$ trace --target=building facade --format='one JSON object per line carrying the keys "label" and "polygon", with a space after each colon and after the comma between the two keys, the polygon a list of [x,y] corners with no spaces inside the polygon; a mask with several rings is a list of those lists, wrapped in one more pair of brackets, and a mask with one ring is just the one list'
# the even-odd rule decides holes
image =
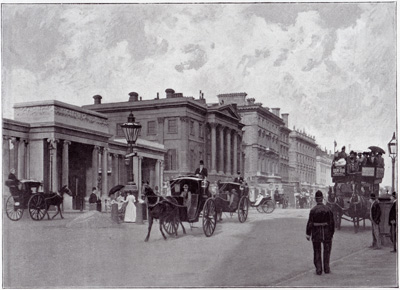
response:
{"label": "building facade", "polygon": [[136,92],[129,93],[129,98],[126,102],[102,103],[100,95],[94,96],[94,104],[83,106],[83,108],[98,112],[107,116],[109,121],[109,131],[112,137],[119,138],[123,136],[120,125],[125,122],[129,113],[133,112],[136,119],[142,126],[140,138],[159,143],[164,145],[166,150],[164,168],[165,180],[181,175],[193,174],[199,165],[199,161],[203,160],[208,171],[208,177],[209,181],[224,180],[231,180],[236,176],[236,172],[242,170],[243,165],[242,146],[242,129],[244,125],[240,122],[240,117],[235,106],[228,104],[207,104],[201,91],[198,99],[191,97],[186,97],[181,93],[177,93],[172,89],[166,89],[166,97],[161,99],[157,93],[157,98],[150,100],[142,100]]}
{"label": "building facade", "polygon": [[316,184],[316,151],[317,145],[315,141],[315,137],[308,134],[303,130],[301,131],[294,128],[289,135],[289,165],[290,169],[289,176],[289,180],[297,192],[304,191],[311,193],[314,189]]}
{"label": "building facade", "polygon": [[322,192],[327,193],[329,188],[329,186],[333,186],[331,175],[331,169],[333,157],[333,155],[328,153],[326,149],[322,150],[319,146],[316,149],[316,181],[317,189],[321,190]]}
{"label": "building facade", "polygon": [[[61,102],[52,100],[36,102],[15,104],[14,120],[3,119],[3,180],[7,180],[11,167],[16,170],[18,179],[31,179],[43,182],[43,192],[56,192],[65,184],[72,190],[73,197],[65,196],[63,209],[80,209],[80,200],[86,200],[90,194],[92,187],[97,187],[103,200],[107,199],[109,190],[115,185],[127,183],[127,168],[125,162],[125,157],[127,150],[126,140],[114,140],[109,132],[108,120],[106,115]],[[163,145],[138,139],[137,144],[138,153],[133,163],[136,183],[140,185],[142,177],[152,181],[152,185],[162,186],[160,179],[163,175],[164,149]],[[8,194],[8,189],[3,184],[3,194]]]}
{"label": "building facade", "polygon": [[[289,146],[289,142],[288,138],[290,130],[286,126],[285,122],[280,116],[280,108],[275,108],[271,109],[263,107],[261,103],[255,103],[255,98],[246,98],[247,93],[218,94],[219,103],[224,104],[234,104],[237,108],[241,118],[241,122],[245,125],[243,131],[243,148],[245,157],[244,172],[244,177],[250,185],[260,187],[262,191],[272,194],[275,190],[283,192],[289,181],[289,154],[288,150]],[[288,119],[288,114],[285,114],[285,118]]]}

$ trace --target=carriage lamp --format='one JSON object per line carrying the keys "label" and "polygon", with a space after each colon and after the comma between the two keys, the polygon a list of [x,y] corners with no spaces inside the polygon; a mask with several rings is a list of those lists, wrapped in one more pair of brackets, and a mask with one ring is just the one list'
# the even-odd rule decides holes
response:
{"label": "carriage lamp", "polygon": [[390,140],[388,144],[388,148],[389,154],[392,160],[392,192],[396,191],[395,190],[395,162],[397,155],[397,142],[395,134],[395,132],[394,131],[392,139]]}

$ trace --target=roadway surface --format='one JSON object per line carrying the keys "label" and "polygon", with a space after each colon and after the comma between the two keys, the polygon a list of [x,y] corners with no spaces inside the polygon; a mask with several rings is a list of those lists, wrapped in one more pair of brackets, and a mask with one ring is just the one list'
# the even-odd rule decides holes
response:
{"label": "roadway surface", "polygon": [[305,239],[305,230],[309,209],[282,209],[278,208],[271,214],[261,214],[253,209],[250,210],[248,220],[244,224],[239,224],[236,213],[232,218],[225,214],[222,222],[218,224],[213,237],[205,238],[200,222],[194,225],[198,227],[191,230],[188,223],[184,223],[187,232],[184,236],[180,228],[178,238],[169,238],[165,242],[159,231],[157,222],[153,224],[153,229],[148,243],[143,242],[147,232],[147,225],[127,224],[112,224],[108,214],[95,212],[79,213],[64,213],[65,219],[34,221],[25,215],[22,220],[13,223],[3,214],[3,287],[14,288],[155,287],[306,287],[398,287],[397,254],[390,253],[391,247],[385,247],[381,250],[372,250],[368,248],[372,240],[369,220],[365,229],[355,234],[351,223],[344,221],[342,230],[335,233],[331,258],[331,274],[316,275],[313,263],[312,244]]}

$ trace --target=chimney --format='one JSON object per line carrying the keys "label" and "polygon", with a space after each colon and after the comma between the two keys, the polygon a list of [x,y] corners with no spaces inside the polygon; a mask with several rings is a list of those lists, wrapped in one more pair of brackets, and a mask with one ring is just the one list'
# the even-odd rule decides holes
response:
{"label": "chimney", "polygon": [[281,115],[286,127],[289,128],[288,119],[289,115],[288,113],[284,113]]}
{"label": "chimney", "polygon": [[199,94],[199,99],[202,99],[202,93],[200,89]]}
{"label": "chimney", "polygon": [[157,96],[156,99],[159,99],[159,92],[157,92]]}
{"label": "chimney", "polygon": [[95,104],[101,104],[101,102],[102,96],[100,95],[95,95],[94,97],[93,95],[94,103]]}
{"label": "chimney", "polygon": [[279,117],[280,117],[280,108],[271,108],[273,114],[274,114]]}
{"label": "chimney", "polygon": [[175,91],[173,89],[169,88],[165,90],[166,94],[166,98],[173,98],[174,96]]}
{"label": "chimney", "polygon": [[129,96],[129,102],[133,102],[138,101],[138,93],[134,92],[130,92],[129,94],[130,98]]}

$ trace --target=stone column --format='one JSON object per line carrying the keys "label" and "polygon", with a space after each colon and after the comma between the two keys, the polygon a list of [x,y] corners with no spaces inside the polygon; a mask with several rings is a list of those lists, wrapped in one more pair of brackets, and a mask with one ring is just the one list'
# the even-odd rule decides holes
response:
{"label": "stone column", "polygon": [[7,194],[9,194],[9,189],[5,184],[5,182],[8,178],[8,176],[10,172],[10,146],[9,142],[10,138],[9,136],[4,136],[3,134],[3,152],[2,156],[3,160],[3,185],[2,183],[3,194],[2,199],[3,197],[3,203],[5,206],[6,202]]}
{"label": "stone column", "polygon": [[160,160],[156,160],[155,167],[155,177],[156,183],[155,181],[154,187],[157,186],[158,186],[160,192],[161,192],[160,183]]}
{"label": "stone column", "polygon": [[50,158],[50,191],[54,192],[58,192],[59,188],[58,179],[58,169],[57,162],[58,162],[57,155],[57,144],[59,140],[52,138],[50,138],[46,140],[49,144]]}
{"label": "stone column", "polygon": [[241,173],[241,174],[244,178],[244,168],[242,163],[243,159],[242,144],[242,136],[240,135],[239,134],[237,139],[238,143],[239,157],[238,169]]}
{"label": "stone column", "polygon": [[231,130],[229,129],[228,128],[227,133],[226,140],[227,138],[226,150],[226,174],[228,175],[232,175],[232,171],[231,160],[232,156],[231,155],[232,150],[231,145]]}
{"label": "stone column", "polygon": [[[92,187],[98,187],[98,177],[99,169],[98,158],[100,147],[98,146],[94,146],[92,153]],[[91,193],[91,189],[90,187],[90,191]]]}
{"label": "stone column", "polygon": [[18,166],[18,155],[19,141],[16,137],[12,137],[11,140],[11,141],[13,145],[13,154],[11,162],[12,165],[15,170],[18,179],[19,178],[20,178]]}
{"label": "stone column", "polygon": [[160,171],[159,176],[160,176],[159,187],[160,193],[162,192],[164,179],[164,162],[163,160],[159,160],[159,165],[160,163],[159,167]]}
{"label": "stone column", "polygon": [[18,167],[18,171],[17,175],[19,179],[25,179],[26,177],[25,173],[26,171],[25,157],[26,153],[25,148],[26,148],[25,144],[25,140],[20,140],[18,147],[18,163],[17,161]]}
{"label": "stone column", "polygon": [[119,176],[118,163],[119,159],[118,154],[114,153],[112,155],[111,153],[112,161],[112,181],[113,179],[112,184],[113,182],[112,186],[118,185],[119,183]]}
{"label": "stone column", "polygon": [[211,174],[216,174],[217,172],[216,153],[217,155],[216,138],[216,129],[217,125],[216,123],[212,123],[210,124],[211,128],[211,164]]}
{"label": "stone column", "polygon": [[224,143],[224,127],[221,126],[219,132],[220,136],[219,153],[220,159],[218,171],[219,171],[219,174],[224,174],[224,148],[225,150]]}
{"label": "stone column", "polygon": [[[236,175],[239,170],[238,171],[237,162],[238,156],[237,152],[238,148],[238,140],[237,136],[238,136],[236,131],[233,131],[233,174],[235,174]],[[242,171],[241,174],[243,174]]]}
{"label": "stone column", "polygon": [[105,205],[104,199],[107,197],[108,191],[108,153],[109,149],[104,147],[102,151],[102,169],[101,173],[102,179],[102,185],[101,198],[103,201],[103,208]]}
{"label": "stone column", "polygon": [[[71,142],[67,140],[64,140],[63,144],[62,161],[62,186],[67,185],[69,188],[69,146]],[[72,205],[72,197],[67,194],[64,195],[63,206],[63,210],[72,210],[73,206]]]}

